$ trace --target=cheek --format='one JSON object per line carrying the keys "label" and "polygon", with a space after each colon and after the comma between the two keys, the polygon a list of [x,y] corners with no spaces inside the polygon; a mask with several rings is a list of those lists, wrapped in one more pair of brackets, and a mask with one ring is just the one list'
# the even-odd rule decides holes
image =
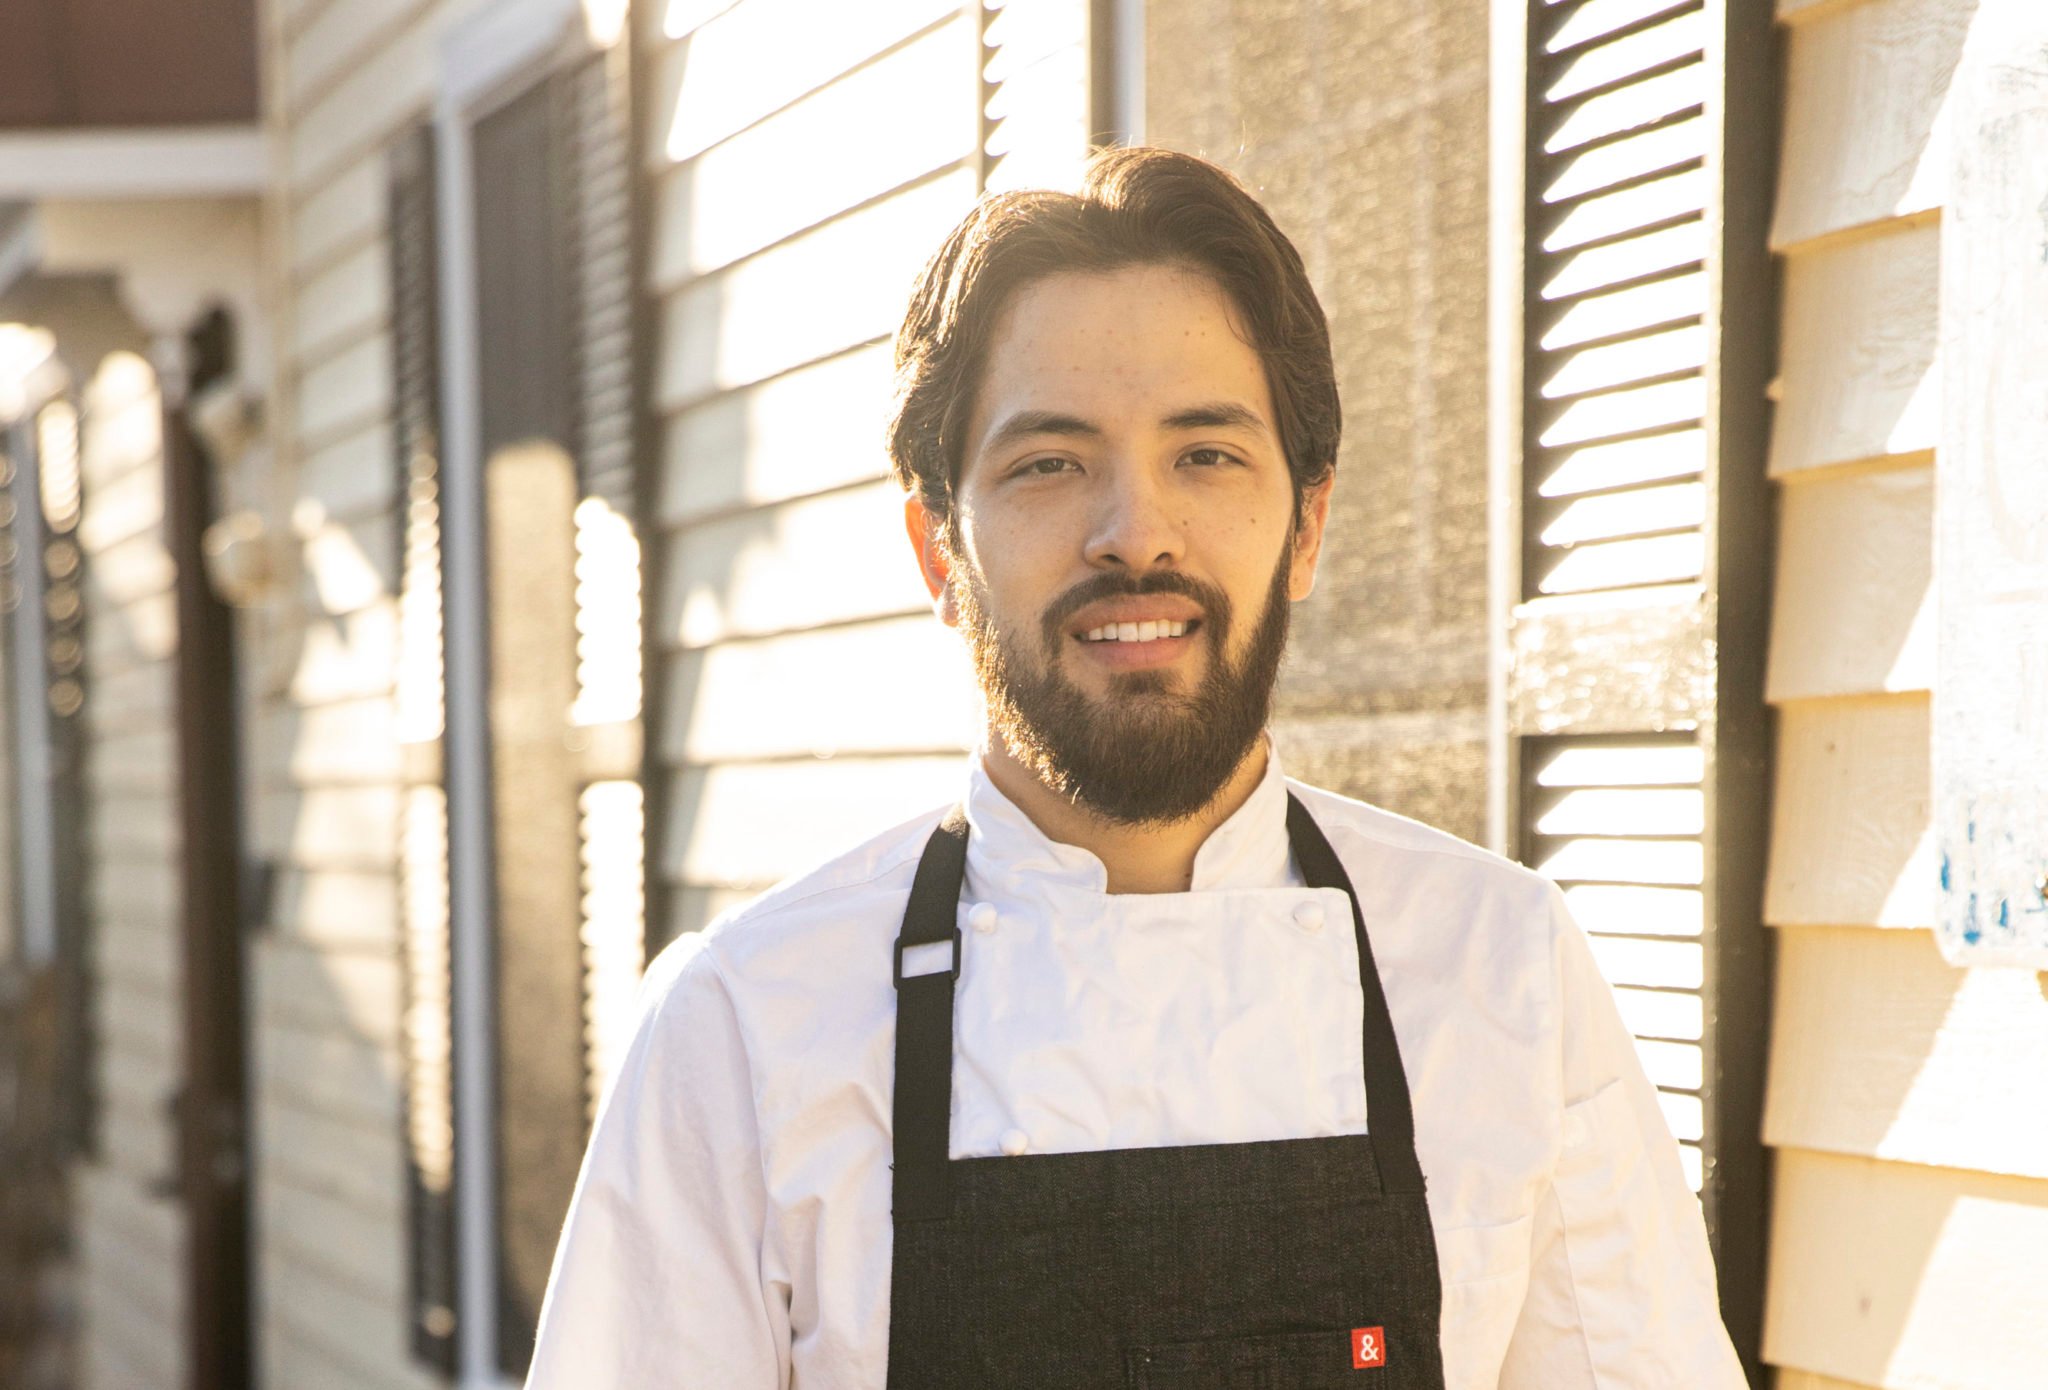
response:
{"label": "cheek", "polygon": [[1066,527],[1051,517],[1021,515],[1007,509],[982,508],[962,513],[962,540],[967,553],[994,598],[1005,603],[1026,599],[1064,572],[1076,547],[1066,544]]}
{"label": "cheek", "polygon": [[1240,604],[1255,594],[1261,600],[1273,581],[1275,568],[1285,537],[1285,515],[1262,504],[1251,504],[1238,511],[1210,513],[1202,518],[1198,529],[1190,529],[1190,563],[1231,588]]}
{"label": "cheek", "polygon": [[1002,628],[1016,628],[1034,612],[1035,591],[1028,535],[1007,527],[982,525],[965,527],[962,539],[968,562],[962,567],[975,576],[986,617]]}

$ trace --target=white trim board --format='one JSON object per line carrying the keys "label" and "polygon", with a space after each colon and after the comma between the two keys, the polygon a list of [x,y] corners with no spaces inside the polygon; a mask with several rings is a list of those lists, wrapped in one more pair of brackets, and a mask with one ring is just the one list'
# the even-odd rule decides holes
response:
{"label": "white trim board", "polygon": [[32,208],[22,207],[12,222],[0,230],[0,295],[4,295],[14,284],[35,268],[40,256],[40,246]]}
{"label": "white trim board", "polygon": [[[18,567],[21,598],[11,633],[17,720],[12,731],[18,881],[16,895],[20,916],[16,945],[20,960],[37,968],[56,958],[58,921],[53,824],[50,711],[44,653],[47,640],[43,565],[31,563]],[[12,425],[16,504],[12,528],[18,555],[42,555],[45,539],[40,488],[40,454],[36,416],[32,411]]]}
{"label": "white trim board", "polygon": [[269,171],[267,146],[260,126],[236,125],[61,131],[0,135],[0,199],[107,199],[255,195],[264,191]]}
{"label": "white trim board", "polygon": [[459,121],[475,122],[506,88],[543,71],[547,59],[563,50],[578,34],[588,43],[580,0],[500,0],[482,6],[451,28],[440,45],[436,119],[441,136],[446,137],[451,113]]}
{"label": "white trim board", "polygon": [[[452,27],[440,43],[435,123],[441,338],[445,697],[450,709],[485,711],[488,701],[473,139],[476,122],[499,103],[547,73],[551,59],[589,40],[579,0],[495,0]],[[512,1390],[498,1367],[498,1265],[494,1223],[497,1181],[493,1107],[495,1084],[491,935],[487,913],[492,881],[489,746],[481,721],[474,717],[448,724],[445,773],[449,812],[450,945],[453,1018],[457,1284],[456,1383],[460,1390]]]}
{"label": "white trim board", "polygon": [[1116,133],[1129,145],[1144,144],[1146,133],[1146,0],[1113,0],[1113,37],[1116,72],[1114,100]]}
{"label": "white trim board", "polygon": [[1492,0],[1489,83],[1492,114],[1489,151],[1490,222],[1489,226],[1487,516],[1489,653],[1488,657],[1486,843],[1493,851],[1509,856],[1517,778],[1509,722],[1508,693],[1512,659],[1511,628],[1514,608],[1521,598],[1523,329],[1524,183],[1528,0]]}

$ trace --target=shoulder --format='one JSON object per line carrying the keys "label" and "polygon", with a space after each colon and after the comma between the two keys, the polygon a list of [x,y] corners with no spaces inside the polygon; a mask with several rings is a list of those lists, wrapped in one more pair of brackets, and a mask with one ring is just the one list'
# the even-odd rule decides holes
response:
{"label": "shoulder", "polygon": [[891,1054],[877,1042],[888,1037],[894,1021],[894,946],[921,852],[944,812],[938,807],[797,875],[670,944],[650,967],[643,1010],[649,1050],[680,1060],[675,1067],[715,1090],[743,1077],[762,1144],[771,1149],[806,1130],[806,1118],[826,1113],[886,1114]]}
{"label": "shoulder", "polygon": [[803,872],[781,881],[750,901],[719,916],[703,932],[711,942],[735,942],[760,933],[774,934],[814,919],[835,919],[849,908],[862,909],[868,902],[907,892],[919,858],[947,809],[937,806]]}
{"label": "shoulder", "polygon": [[718,975],[729,994],[774,976],[778,960],[801,962],[813,970],[875,954],[885,975],[893,959],[889,952],[921,853],[946,810],[937,806],[807,870],[783,880],[755,898],[720,915],[700,932],[689,933],[667,946],[648,971],[649,987],[659,988],[658,979],[686,986],[693,975]]}
{"label": "shoulder", "polygon": [[1440,968],[1464,971],[1480,965],[1488,971],[1511,963],[1518,973],[1547,975],[1560,927],[1569,921],[1557,887],[1550,880],[1517,863],[1446,832],[1376,806],[1304,784],[1290,783],[1343,861],[1370,919],[1387,923]]}
{"label": "shoulder", "polygon": [[1549,880],[1522,865],[1435,827],[1371,804],[1290,779],[1289,787],[1304,803],[1342,857],[1369,856],[1379,863],[1399,862],[1416,871],[1459,876],[1539,906],[1546,905],[1554,888]]}

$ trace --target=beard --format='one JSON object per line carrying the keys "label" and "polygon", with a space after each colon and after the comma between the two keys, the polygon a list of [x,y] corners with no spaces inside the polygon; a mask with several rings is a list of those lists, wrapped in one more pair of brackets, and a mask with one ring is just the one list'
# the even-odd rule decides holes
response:
{"label": "beard", "polygon": [[[1234,664],[1226,656],[1233,624],[1230,599],[1217,587],[1168,570],[1137,577],[1107,572],[1076,585],[1048,607],[1031,637],[1005,630],[993,618],[979,574],[956,554],[954,577],[961,627],[987,705],[990,727],[1012,754],[1052,791],[1115,824],[1169,824],[1191,819],[1214,799],[1251,750],[1265,728],[1289,622],[1290,539],[1279,561],[1244,652]],[[1064,674],[1063,664],[1071,639],[1064,629],[1069,617],[1085,605],[1112,597],[1178,594],[1202,605],[1203,619],[1196,631],[1207,643],[1209,660],[1201,680],[1187,692],[1165,671],[1115,673],[1104,698],[1089,697]]]}

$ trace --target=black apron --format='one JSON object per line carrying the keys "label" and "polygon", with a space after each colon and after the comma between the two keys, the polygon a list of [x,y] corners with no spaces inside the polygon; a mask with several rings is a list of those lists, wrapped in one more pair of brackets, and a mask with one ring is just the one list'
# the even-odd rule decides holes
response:
{"label": "black apron", "polygon": [[[957,909],[966,860],[967,822],[957,809],[929,840],[915,878],[897,950],[893,1195],[894,1246],[887,1387],[901,1390],[1442,1390],[1439,1269],[1413,1136],[1410,1095],[1362,915],[1344,869],[1305,807],[1290,794],[1286,819],[1295,860],[1310,888],[1343,888],[1352,905],[1364,1005],[1363,1064],[1372,1133],[1304,1139],[950,1160],[949,1153],[954,994],[963,950]],[[951,970],[904,977],[905,948],[949,942]]]}

